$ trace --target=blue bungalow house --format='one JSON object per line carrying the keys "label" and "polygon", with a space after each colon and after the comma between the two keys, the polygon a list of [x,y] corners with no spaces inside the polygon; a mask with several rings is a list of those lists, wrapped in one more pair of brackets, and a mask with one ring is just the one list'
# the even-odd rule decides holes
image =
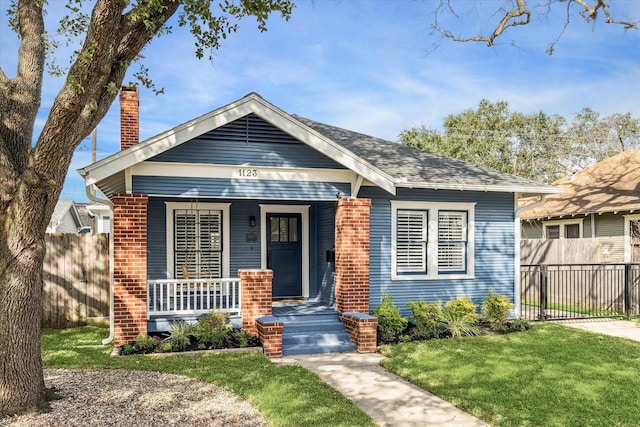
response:
{"label": "blue bungalow house", "polygon": [[519,225],[518,198],[557,192],[553,187],[286,113],[254,93],[144,141],[138,142],[138,93],[136,88],[123,88],[121,95],[121,151],[79,170],[87,186],[97,188],[109,199],[101,201],[113,209],[112,335],[116,346],[130,341],[140,333],[166,330],[172,319],[189,319],[212,310],[228,312],[247,329],[260,335],[268,354],[358,349],[365,352],[375,350],[375,319],[369,314],[387,291],[405,311],[408,300],[447,300],[463,293],[480,302],[490,290],[511,296],[519,307]]}

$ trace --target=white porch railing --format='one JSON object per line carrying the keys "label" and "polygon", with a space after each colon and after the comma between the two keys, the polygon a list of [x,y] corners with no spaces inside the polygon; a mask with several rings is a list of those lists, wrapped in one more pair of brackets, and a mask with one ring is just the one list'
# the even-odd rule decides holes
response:
{"label": "white porch railing", "polygon": [[240,278],[227,278],[223,279],[174,279],[148,280],[147,307],[147,317],[161,315],[194,315],[205,314],[212,310],[232,314],[240,314],[241,310],[240,303]]}

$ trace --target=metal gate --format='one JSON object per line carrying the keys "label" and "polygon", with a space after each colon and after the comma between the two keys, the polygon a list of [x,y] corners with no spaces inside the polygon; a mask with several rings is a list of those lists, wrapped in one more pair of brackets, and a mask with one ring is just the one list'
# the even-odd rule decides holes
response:
{"label": "metal gate", "polygon": [[540,265],[521,265],[521,315],[530,320],[586,319],[608,317],[629,317],[640,314],[640,264],[544,264]]}

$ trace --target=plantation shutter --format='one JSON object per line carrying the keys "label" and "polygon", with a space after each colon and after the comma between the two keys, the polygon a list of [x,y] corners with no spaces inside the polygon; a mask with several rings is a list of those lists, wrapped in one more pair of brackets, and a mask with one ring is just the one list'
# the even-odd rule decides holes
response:
{"label": "plantation shutter", "polygon": [[467,212],[463,211],[438,211],[438,273],[466,272],[467,232]]}
{"label": "plantation shutter", "polygon": [[174,244],[175,270],[177,277],[184,278],[185,268],[190,278],[222,278],[222,212],[215,210],[174,210]]}
{"label": "plantation shutter", "polygon": [[426,211],[397,210],[396,238],[396,271],[399,273],[427,273],[427,226],[428,216]]}

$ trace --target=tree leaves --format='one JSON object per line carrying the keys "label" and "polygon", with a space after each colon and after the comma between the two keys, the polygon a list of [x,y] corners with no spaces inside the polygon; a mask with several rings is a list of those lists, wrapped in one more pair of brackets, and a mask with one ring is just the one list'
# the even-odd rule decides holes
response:
{"label": "tree leaves", "polygon": [[601,118],[597,112],[587,108],[576,114],[572,123],[568,124],[564,117],[543,112],[528,114],[510,111],[506,101],[492,103],[486,99],[481,101],[476,109],[468,109],[458,114],[446,116],[443,133],[421,126],[402,131],[400,137],[402,143],[429,151],[543,182],[552,182],[561,177],[625,150],[640,147],[640,120],[632,118],[630,114],[615,114]]}

